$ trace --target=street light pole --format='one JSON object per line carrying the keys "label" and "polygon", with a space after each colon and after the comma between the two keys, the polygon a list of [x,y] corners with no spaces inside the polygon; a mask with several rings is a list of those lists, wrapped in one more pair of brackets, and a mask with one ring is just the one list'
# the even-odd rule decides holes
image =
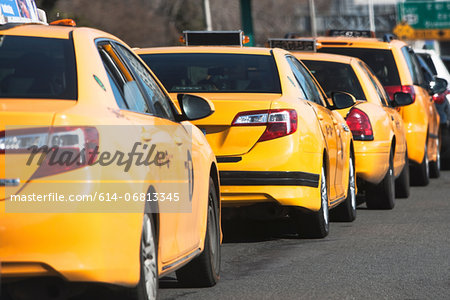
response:
{"label": "street light pole", "polygon": [[368,0],[369,12],[370,30],[370,31],[375,32],[376,28],[375,28],[374,11],[374,5],[373,0]]}
{"label": "street light pole", "polygon": [[211,15],[210,4],[209,0],[203,0],[204,8],[205,17],[206,25],[206,30],[208,31],[212,31],[212,26]]}
{"label": "street light pole", "polygon": [[316,19],[315,6],[314,0],[309,0],[310,21],[311,31],[312,37],[317,37]]}

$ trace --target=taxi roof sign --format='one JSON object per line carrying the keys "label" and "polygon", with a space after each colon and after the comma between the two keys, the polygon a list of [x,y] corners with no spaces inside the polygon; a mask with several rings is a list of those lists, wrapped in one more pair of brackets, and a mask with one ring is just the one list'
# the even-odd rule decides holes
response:
{"label": "taxi roof sign", "polygon": [[331,29],[333,30],[329,30],[326,32],[326,36],[331,36],[335,37],[339,36],[350,37],[360,37],[375,38],[375,34],[373,31],[367,30],[341,30]]}
{"label": "taxi roof sign", "polygon": [[316,52],[317,48],[316,40],[314,39],[306,39],[284,38],[270,38],[268,41],[270,49],[271,48],[279,48],[284,49],[290,51],[297,51]]}
{"label": "taxi roof sign", "polygon": [[243,46],[244,36],[241,30],[235,31],[183,31],[184,39],[186,46]]}
{"label": "taxi roof sign", "polygon": [[37,23],[46,24],[46,16],[44,11],[37,8],[34,0],[0,0],[0,25],[11,23]]}

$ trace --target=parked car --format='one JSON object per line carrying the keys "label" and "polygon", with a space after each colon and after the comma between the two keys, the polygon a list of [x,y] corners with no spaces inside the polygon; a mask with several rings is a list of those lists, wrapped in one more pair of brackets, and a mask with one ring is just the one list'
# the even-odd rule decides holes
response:
{"label": "parked car", "polygon": [[392,36],[387,35],[381,40],[374,38],[336,37],[320,37],[316,39],[319,44],[318,52],[346,55],[357,57],[365,62],[379,79],[392,100],[395,93],[400,91],[411,93],[413,100],[413,104],[399,108],[406,130],[408,156],[411,164],[411,183],[417,185],[428,185],[430,174],[437,174],[440,163],[440,159],[438,143],[439,137],[439,116],[429,93],[436,88],[440,88],[440,84],[436,85],[425,80],[413,51],[406,43],[392,38]]}
{"label": "parked car", "polygon": [[[303,237],[322,238],[329,233],[329,208],[336,219],[353,222],[356,213],[354,163],[354,148],[351,134],[343,118],[335,109],[353,105],[354,98],[344,93],[337,93],[333,99],[334,103],[330,102],[307,68],[289,52],[278,49],[240,47],[236,46],[189,46],[139,49],[135,50],[155,73],[175,100],[181,92],[204,96],[212,101],[216,109],[216,114],[193,123],[203,130],[217,157],[220,174],[222,205],[226,207],[239,207],[252,206],[249,210],[282,216],[290,215],[295,222],[298,233]],[[219,38],[219,33],[208,32],[201,41],[201,34],[191,38],[187,33],[186,40],[208,45],[216,45],[226,39],[229,32]],[[239,41],[241,32],[236,32],[235,41]]]}
{"label": "parked car", "polygon": [[[158,277],[177,270],[177,280],[195,286],[213,286],[219,279],[221,245],[219,180],[216,159],[202,132],[187,121],[209,116],[215,110],[210,102],[197,96],[179,95],[179,111],[154,75],[123,41],[107,33],[89,28],[14,23],[0,26],[1,45],[0,50],[0,132],[0,169],[5,177],[0,179],[0,248],[2,285],[7,285],[5,293],[25,295],[34,299],[44,299],[44,292],[67,294],[70,290],[63,290],[70,282],[113,284],[139,299],[156,299],[158,290]],[[45,151],[38,162],[33,149]]]}
{"label": "parked car", "polygon": [[[433,95],[433,100],[438,111],[440,118],[441,155],[442,166],[446,168],[450,168],[450,90],[447,85],[447,89],[441,93]],[[450,75],[444,63],[434,50],[416,49],[414,50],[423,61],[426,66],[423,67],[423,71],[435,78],[435,76],[445,79],[449,84],[450,80]]]}
{"label": "parked car", "polygon": [[409,94],[400,92],[395,95],[394,101],[390,101],[389,97],[378,80],[365,63],[357,58],[338,55],[319,53],[293,52],[295,56],[305,64],[320,83],[329,98],[336,91],[342,91],[352,94],[357,100],[356,104],[349,108],[342,110],[338,110],[346,120],[349,127],[353,134],[355,149],[356,173],[360,183],[365,191],[366,203],[369,208],[376,208],[393,209],[395,196],[404,198],[409,196],[409,174],[406,138],[406,133],[401,116],[395,108],[411,104],[413,100]]}

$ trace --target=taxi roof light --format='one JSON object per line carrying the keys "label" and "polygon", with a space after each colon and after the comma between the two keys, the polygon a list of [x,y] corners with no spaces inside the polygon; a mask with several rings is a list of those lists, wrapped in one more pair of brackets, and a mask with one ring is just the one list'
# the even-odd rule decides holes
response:
{"label": "taxi roof light", "polygon": [[336,37],[340,36],[349,37],[358,37],[375,38],[376,36],[374,31],[368,30],[359,30],[339,29],[331,29],[327,31],[325,35],[328,36]]}
{"label": "taxi roof light", "polygon": [[320,46],[314,38],[307,39],[289,38],[269,38],[268,40],[269,48],[279,48],[284,49],[290,51],[299,51],[312,52],[316,52]]}
{"label": "taxi roof light", "polygon": [[187,46],[238,46],[242,47],[245,43],[250,41],[249,37],[244,36],[242,30],[237,30],[235,31],[183,31],[183,35],[180,39],[180,41]]}

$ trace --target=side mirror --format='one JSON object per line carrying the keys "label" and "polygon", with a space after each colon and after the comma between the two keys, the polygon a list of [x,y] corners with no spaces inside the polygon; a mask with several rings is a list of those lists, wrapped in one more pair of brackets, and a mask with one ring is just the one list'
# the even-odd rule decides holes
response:
{"label": "side mirror", "polygon": [[333,101],[333,109],[343,109],[348,108],[352,106],[356,103],[356,100],[354,96],[349,93],[337,91],[331,93],[331,97]]}
{"label": "side mirror", "polygon": [[430,94],[432,95],[436,94],[440,94],[444,92],[447,88],[448,83],[447,82],[445,79],[437,77],[435,77],[434,80],[430,81],[429,86]]}
{"label": "side mirror", "polygon": [[178,94],[177,97],[182,113],[180,121],[189,120],[189,121],[201,119],[211,115],[215,110],[214,105],[210,101],[198,96],[187,94]]}
{"label": "side mirror", "polygon": [[411,104],[414,102],[412,97],[410,93],[398,92],[397,91],[394,95],[394,98],[392,102],[391,100],[391,103],[393,107],[397,107],[406,106]]}

